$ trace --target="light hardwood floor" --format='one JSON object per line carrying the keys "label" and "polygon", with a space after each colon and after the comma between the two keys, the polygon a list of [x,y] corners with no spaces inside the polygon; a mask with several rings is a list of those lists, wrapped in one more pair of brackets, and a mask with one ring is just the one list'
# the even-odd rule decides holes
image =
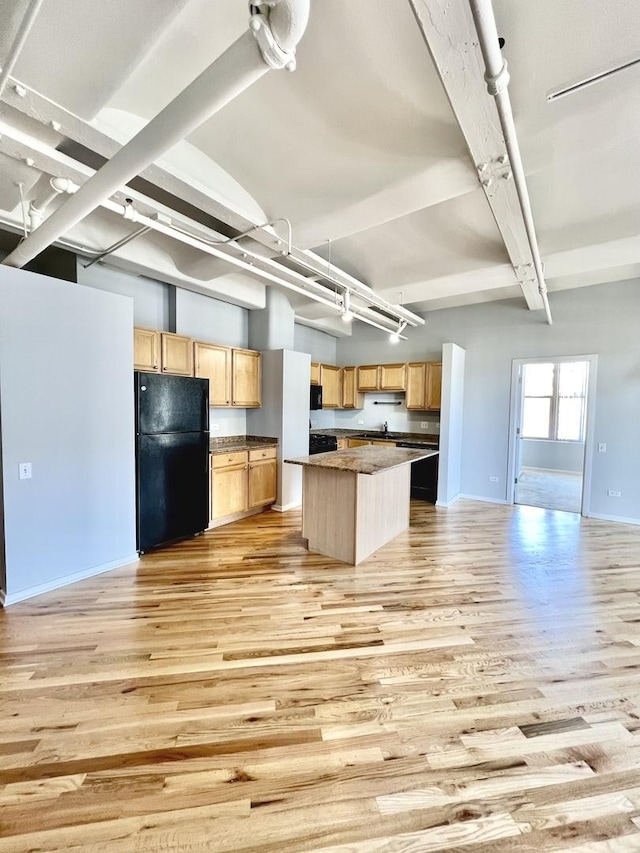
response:
{"label": "light hardwood floor", "polygon": [[201,851],[379,853],[383,851],[640,851],[640,529],[526,507],[515,508],[462,502],[445,511],[413,502],[411,528],[355,569],[305,552],[298,513],[264,513],[146,557],[137,564],[0,611],[2,730],[0,734],[0,853],[75,851]]}

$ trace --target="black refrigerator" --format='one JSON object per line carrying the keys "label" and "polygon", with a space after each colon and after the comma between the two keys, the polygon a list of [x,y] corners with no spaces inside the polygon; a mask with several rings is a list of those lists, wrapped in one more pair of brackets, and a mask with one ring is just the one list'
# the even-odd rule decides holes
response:
{"label": "black refrigerator", "polygon": [[159,545],[196,534],[207,528],[209,512],[209,419],[208,380],[134,371],[135,398],[137,549],[142,552]]}

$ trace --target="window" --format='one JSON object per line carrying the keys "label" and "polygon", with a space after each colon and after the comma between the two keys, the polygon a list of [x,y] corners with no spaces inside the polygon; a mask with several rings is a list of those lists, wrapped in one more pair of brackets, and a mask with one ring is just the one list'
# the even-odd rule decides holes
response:
{"label": "window", "polygon": [[571,441],[584,441],[588,371],[588,361],[568,362],[529,363],[523,366],[523,411],[521,433],[522,437],[544,439]]}

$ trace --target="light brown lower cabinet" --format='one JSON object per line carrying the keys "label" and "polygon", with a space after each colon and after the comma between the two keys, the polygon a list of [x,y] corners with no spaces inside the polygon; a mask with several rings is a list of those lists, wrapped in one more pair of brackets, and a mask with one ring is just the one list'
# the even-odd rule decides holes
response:
{"label": "light brown lower cabinet", "polygon": [[273,458],[260,458],[264,451],[250,451],[248,487],[248,509],[266,505],[275,502],[277,493],[277,465],[275,457],[275,448],[273,448]]}
{"label": "light brown lower cabinet", "polygon": [[356,447],[365,446],[371,444],[371,442],[366,440],[356,439],[352,439],[347,439],[347,444],[348,448],[352,448]]}
{"label": "light brown lower cabinet", "polygon": [[243,512],[247,509],[248,493],[248,455],[246,451],[227,454],[211,454],[211,502],[210,517],[212,521]]}
{"label": "light brown lower cabinet", "polygon": [[276,447],[268,447],[255,450],[234,452],[221,454],[211,454],[210,523],[218,522],[222,519],[234,517],[249,511],[275,502],[277,494],[277,476]]}

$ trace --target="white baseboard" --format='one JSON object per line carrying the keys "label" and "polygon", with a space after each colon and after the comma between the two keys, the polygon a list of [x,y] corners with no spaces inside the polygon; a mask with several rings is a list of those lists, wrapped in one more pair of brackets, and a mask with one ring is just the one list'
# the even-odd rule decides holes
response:
{"label": "white baseboard", "polygon": [[583,475],[583,470],[575,471],[565,469],[547,468],[543,468],[528,466],[523,466],[523,470],[521,473],[529,471],[532,472],[555,473],[562,474],[567,474],[579,476]]}
{"label": "white baseboard", "polygon": [[504,505],[509,505],[510,503],[508,500],[504,499],[493,498],[484,496],[480,496],[465,494],[461,494],[460,498],[468,500]]}
{"label": "white baseboard", "polygon": [[634,525],[640,525],[640,519],[630,517],[618,516],[590,512],[587,517],[592,518],[619,523],[622,523]]}
{"label": "white baseboard", "polygon": [[435,505],[437,506],[435,507],[449,508],[459,500],[462,496],[459,494],[449,501],[443,501],[437,500]]}
{"label": "white baseboard", "polygon": [[301,507],[301,501],[297,501],[288,504],[282,505],[275,504],[271,506],[271,509],[278,512],[286,512]]}
{"label": "white baseboard", "polygon": [[41,584],[13,593],[6,593],[4,604],[5,607],[25,600],[44,593],[50,592],[74,583],[112,570],[139,560],[137,552],[114,561],[96,566]]}

